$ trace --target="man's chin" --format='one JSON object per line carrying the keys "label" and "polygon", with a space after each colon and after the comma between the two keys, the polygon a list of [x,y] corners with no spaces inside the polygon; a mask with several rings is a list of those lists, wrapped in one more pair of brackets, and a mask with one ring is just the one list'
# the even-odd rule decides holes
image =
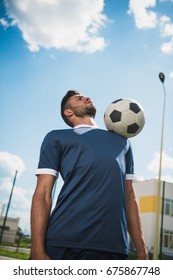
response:
{"label": "man's chin", "polygon": [[92,107],[88,107],[87,114],[92,117],[94,118],[96,114],[96,109],[93,105]]}

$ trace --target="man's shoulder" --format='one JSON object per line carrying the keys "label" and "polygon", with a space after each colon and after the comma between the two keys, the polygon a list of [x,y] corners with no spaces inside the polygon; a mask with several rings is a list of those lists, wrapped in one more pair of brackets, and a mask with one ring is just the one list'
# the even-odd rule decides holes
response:
{"label": "man's shoulder", "polygon": [[46,136],[54,136],[66,134],[71,134],[73,131],[73,129],[56,129],[49,131]]}
{"label": "man's shoulder", "polygon": [[59,129],[55,130],[52,130],[47,133],[44,138],[44,140],[49,141],[58,139],[64,137],[69,136],[70,138],[70,136],[73,132],[73,130],[71,129]]}

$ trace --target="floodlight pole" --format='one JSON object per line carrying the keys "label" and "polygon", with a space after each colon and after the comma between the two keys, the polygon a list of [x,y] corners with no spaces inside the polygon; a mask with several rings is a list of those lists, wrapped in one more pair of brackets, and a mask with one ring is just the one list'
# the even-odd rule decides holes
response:
{"label": "floodlight pole", "polygon": [[162,83],[163,87],[164,97],[163,107],[162,122],[161,138],[160,151],[159,171],[158,178],[158,183],[156,201],[156,215],[155,224],[154,241],[154,245],[153,260],[157,260],[158,259],[159,243],[159,227],[161,208],[161,196],[160,198],[161,192],[161,181],[162,163],[162,157],[163,145],[164,127],[165,112],[166,98],[166,93],[165,89],[164,84],[165,77],[163,73],[159,73],[159,78]]}
{"label": "floodlight pole", "polygon": [[16,171],[15,174],[12,186],[11,192],[10,194],[8,203],[6,213],[4,218],[2,227],[0,237],[0,243],[1,245],[3,235],[5,228],[7,218],[9,209],[10,207],[11,200],[13,192],[13,191],[15,184],[17,176],[18,171]]}

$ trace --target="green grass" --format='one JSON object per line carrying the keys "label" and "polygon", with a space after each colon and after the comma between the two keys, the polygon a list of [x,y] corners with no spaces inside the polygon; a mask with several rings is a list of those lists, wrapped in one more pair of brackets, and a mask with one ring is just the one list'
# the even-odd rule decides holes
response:
{"label": "green grass", "polygon": [[25,253],[17,252],[12,252],[4,249],[0,249],[0,254],[1,256],[5,256],[11,258],[19,259],[24,260],[28,260],[29,258],[29,254]]}
{"label": "green grass", "polygon": [[30,248],[31,244],[31,241],[29,240],[23,240],[23,238],[20,242],[19,246],[23,248]]}

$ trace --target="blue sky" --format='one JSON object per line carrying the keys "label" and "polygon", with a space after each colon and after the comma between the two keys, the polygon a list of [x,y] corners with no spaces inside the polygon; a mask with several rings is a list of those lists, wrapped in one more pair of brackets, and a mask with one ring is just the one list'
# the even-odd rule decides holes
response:
{"label": "blue sky", "polygon": [[[131,140],[134,152],[136,176],[139,179],[157,178],[161,133],[161,126],[163,103],[163,88],[158,76],[161,71],[165,74],[166,108],[163,153],[162,174],[164,180],[173,182],[173,131],[172,127],[173,111],[173,0],[134,0],[128,1],[94,0],[59,0],[7,0],[0,3],[0,136],[0,209],[7,204],[15,171],[19,170],[11,205],[9,215],[13,217],[20,217],[20,225],[24,231],[29,232],[29,214],[32,194],[35,188],[36,180],[34,173],[38,161],[40,145],[46,133],[52,129],[67,128],[60,116],[59,105],[62,97],[68,89],[76,89],[85,95],[90,96],[97,108],[96,122],[101,128],[105,128],[103,120],[104,111],[111,102],[118,98],[125,97],[136,99],[144,107],[146,118],[146,123],[142,132]],[[60,179],[57,183],[57,193],[62,183]]]}

